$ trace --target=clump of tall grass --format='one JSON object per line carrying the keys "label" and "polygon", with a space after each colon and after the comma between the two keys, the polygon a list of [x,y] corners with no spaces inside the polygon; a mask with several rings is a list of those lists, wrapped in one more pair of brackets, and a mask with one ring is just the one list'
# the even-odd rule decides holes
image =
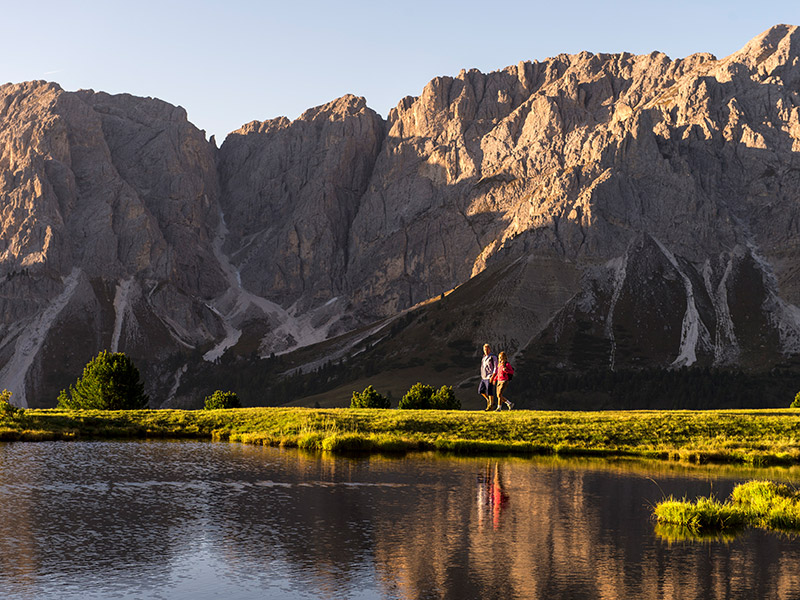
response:
{"label": "clump of tall grass", "polygon": [[732,493],[732,502],[742,507],[750,513],[753,520],[762,527],[787,531],[800,531],[800,492],[785,484],[780,484],[768,481],[751,481],[735,488]]}
{"label": "clump of tall grass", "polygon": [[381,434],[347,433],[335,434],[324,439],[321,444],[320,449],[327,452],[342,453],[361,453],[365,452],[395,454],[421,449],[419,442],[393,435]]}
{"label": "clump of tall grass", "polygon": [[791,532],[800,532],[800,492],[787,485],[766,481],[753,480],[736,486],[727,502],[721,502],[711,497],[699,497],[694,502],[686,500],[676,500],[671,497],[658,504],[654,510],[654,515],[659,525],[670,525],[684,528],[694,535],[706,532],[735,531],[748,526]]}
{"label": "clump of tall grass", "polygon": [[693,502],[685,499],[679,501],[671,497],[657,505],[654,512],[657,522],[661,524],[665,523],[682,526],[693,532],[709,530],[739,529],[747,523],[747,517],[745,511],[728,503],[724,503],[712,497],[702,497]]}
{"label": "clump of tall grass", "polygon": [[497,440],[438,438],[433,444],[434,449],[441,452],[470,455],[493,454],[516,454],[545,455],[554,453],[553,447],[534,444],[523,441]]}
{"label": "clump of tall grass", "polygon": [[326,438],[325,434],[321,432],[308,431],[300,434],[297,439],[297,446],[302,449],[309,450],[318,450],[322,448],[323,442]]}
{"label": "clump of tall grass", "polygon": [[357,433],[337,433],[324,438],[321,443],[321,448],[323,451],[340,453],[351,452],[369,452],[374,450],[374,444],[372,439],[368,436]]}

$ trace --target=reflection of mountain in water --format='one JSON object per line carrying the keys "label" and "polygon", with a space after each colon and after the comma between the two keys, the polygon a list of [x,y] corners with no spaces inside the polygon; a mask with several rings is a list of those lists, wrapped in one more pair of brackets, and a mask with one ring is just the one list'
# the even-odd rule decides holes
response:
{"label": "reflection of mountain in water", "polygon": [[[311,477],[332,483],[311,485],[290,496],[297,501],[257,517],[246,504],[239,504],[242,519],[255,518],[258,528],[275,532],[268,539],[279,540],[284,531],[286,545],[268,550],[266,555],[294,561],[299,567],[327,575],[331,589],[341,589],[343,580],[358,584],[363,568],[374,571],[387,597],[506,598],[599,598],[734,597],[751,589],[764,589],[767,597],[789,597],[797,578],[775,565],[800,559],[800,552],[784,539],[755,532],[732,544],[670,545],[659,541],[654,533],[648,503],[660,498],[662,492],[646,477],[538,466],[530,462],[492,461],[488,466],[484,460],[445,461],[395,460],[329,461],[312,457],[292,459]],[[707,494],[708,482],[670,479],[660,484],[667,494]],[[476,503],[476,481],[482,485],[490,483],[485,505]],[[725,494],[726,482],[714,482],[715,493]],[[240,534],[231,530],[232,540]]]}
{"label": "reflection of mountain in water", "polygon": [[[289,561],[313,586],[331,596],[364,584],[364,571],[374,575],[387,597],[510,598],[597,598],[728,597],[738,590],[769,589],[768,597],[779,597],[792,589],[793,577],[783,570],[771,574],[767,565],[800,557],[800,553],[778,537],[755,533],[742,542],[704,546],[663,544],[654,536],[648,503],[661,498],[661,493],[651,481],[639,476],[537,466],[527,461],[441,460],[324,459],[292,453],[284,457],[286,466],[302,474],[304,482],[269,493],[269,505],[249,494],[233,496],[216,506],[224,545],[230,550],[233,564],[251,563],[250,572],[268,572],[272,560]],[[669,479],[660,483],[666,494],[707,494],[707,482]],[[476,483],[489,485],[484,504],[476,503]],[[250,537],[261,541],[255,554],[247,542]],[[714,483],[714,489],[722,495],[725,482]]]}
{"label": "reflection of mountain in water", "polygon": [[[163,565],[174,561],[188,541],[202,538],[203,521],[200,506],[211,501],[209,484],[201,481],[183,481],[178,485],[155,472],[154,465],[164,465],[175,458],[168,446],[149,444],[87,444],[44,443],[40,444],[0,444],[0,554],[4,559],[0,588],[5,599],[12,580],[24,598],[37,598],[42,573],[59,586],[64,599],[90,587],[93,582],[113,582],[116,590],[137,583],[142,576],[161,586],[168,583],[168,575],[160,576]],[[170,468],[176,471],[187,465],[178,463]]]}
{"label": "reflection of mountain in water", "polygon": [[654,535],[650,505],[666,494],[694,496],[712,492],[724,497],[738,480],[721,477],[690,478],[663,472],[604,470],[525,460],[445,459],[435,457],[336,459],[281,450],[222,444],[86,444],[0,445],[0,551],[3,558],[0,589],[10,590],[10,599],[29,597],[45,600],[66,597],[62,590],[152,592],[190,597],[200,582],[209,589],[231,590],[230,599],[268,590],[284,596],[415,598],[747,598],[791,598],[800,581],[796,575],[800,549],[791,539],[753,531],[729,543],[668,544]]}

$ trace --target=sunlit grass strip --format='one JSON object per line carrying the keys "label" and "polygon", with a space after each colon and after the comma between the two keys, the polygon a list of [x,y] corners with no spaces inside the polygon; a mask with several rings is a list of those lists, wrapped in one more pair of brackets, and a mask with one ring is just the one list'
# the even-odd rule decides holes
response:
{"label": "sunlit grass strip", "polygon": [[759,527],[788,531],[800,531],[800,492],[790,486],[767,481],[752,481],[736,487],[732,493],[732,502],[736,505],[743,507]]}
{"label": "sunlit grass strip", "polygon": [[800,412],[796,410],[720,411],[629,411],[595,412],[517,411],[487,414],[482,411],[443,411],[360,409],[250,408],[206,411],[160,410],[108,411],[27,410],[0,418],[0,440],[13,441],[32,439],[140,439],[153,438],[200,439],[345,452],[353,451],[372,452],[432,450],[463,454],[502,454],[614,457],[636,457],[694,463],[726,463],[758,466],[800,464]]}
{"label": "sunlit grass strip", "polygon": [[79,439],[80,435],[78,429],[66,429],[53,431],[49,429],[15,429],[4,427],[0,427],[0,442],[10,442],[23,441],[27,442],[40,441],[71,440]]}
{"label": "sunlit grass strip", "polygon": [[668,525],[684,528],[692,534],[704,534],[721,531],[735,531],[748,526],[791,532],[800,532],[800,492],[787,485],[766,481],[752,481],[735,486],[729,501],[721,502],[713,498],[701,497],[694,501],[668,499],[655,506],[654,515],[659,525]]}
{"label": "sunlit grass strip", "polygon": [[657,504],[655,511],[655,516],[658,523],[663,524],[670,524],[685,527],[691,531],[738,529],[748,524],[747,516],[744,510],[739,507],[710,498],[702,497],[694,501],[669,499]]}

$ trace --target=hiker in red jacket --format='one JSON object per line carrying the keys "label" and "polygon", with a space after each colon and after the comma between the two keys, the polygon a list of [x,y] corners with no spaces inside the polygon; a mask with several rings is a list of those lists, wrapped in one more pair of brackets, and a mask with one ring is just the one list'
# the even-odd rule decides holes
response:
{"label": "hiker in red jacket", "polygon": [[500,411],[504,403],[510,411],[515,405],[505,398],[503,394],[508,382],[512,379],[514,371],[513,367],[508,363],[505,352],[500,352],[498,356],[498,364],[491,380],[496,383],[497,406],[496,411]]}

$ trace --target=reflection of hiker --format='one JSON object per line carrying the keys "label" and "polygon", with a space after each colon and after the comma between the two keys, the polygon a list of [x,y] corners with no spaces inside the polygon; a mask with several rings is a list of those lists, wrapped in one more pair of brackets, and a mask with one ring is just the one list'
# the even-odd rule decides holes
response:
{"label": "reflection of hiker", "polygon": [[504,392],[508,382],[512,379],[514,371],[513,367],[507,361],[506,352],[500,352],[498,358],[498,364],[492,379],[496,384],[497,406],[496,411],[500,411],[504,403],[510,411],[515,405],[504,397]]}
{"label": "reflection of hiker", "polygon": [[484,355],[481,362],[481,381],[479,385],[478,392],[486,400],[487,404],[484,411],[488,411],[492,408],[495,391],[494,386],[491,380],[496,369],[497,363],[497,357],[491,353],[490,345],[485,343],[483,347]]}
{"label": "reflection of hiker", "polygon": [[495,462],[494,469],[491,468],[491,463],[487,463],[485,475],[478,477],[478,519],[479,525],[483,524],[485,517],[491,514],[493,527],[496,529],[499,527],[501,511],[505,508],[509,501],[509,497],[504,488],[499,463]]}
{"label": "reflection of hiker", "polygon": [[491,500],[493,520],[493,525],[495,529],[499,527],[500,512],[508,502],[508,496],[504,490],[499,467],[499,463],[496,463],[494,477],[492,483],[492,489]]}

